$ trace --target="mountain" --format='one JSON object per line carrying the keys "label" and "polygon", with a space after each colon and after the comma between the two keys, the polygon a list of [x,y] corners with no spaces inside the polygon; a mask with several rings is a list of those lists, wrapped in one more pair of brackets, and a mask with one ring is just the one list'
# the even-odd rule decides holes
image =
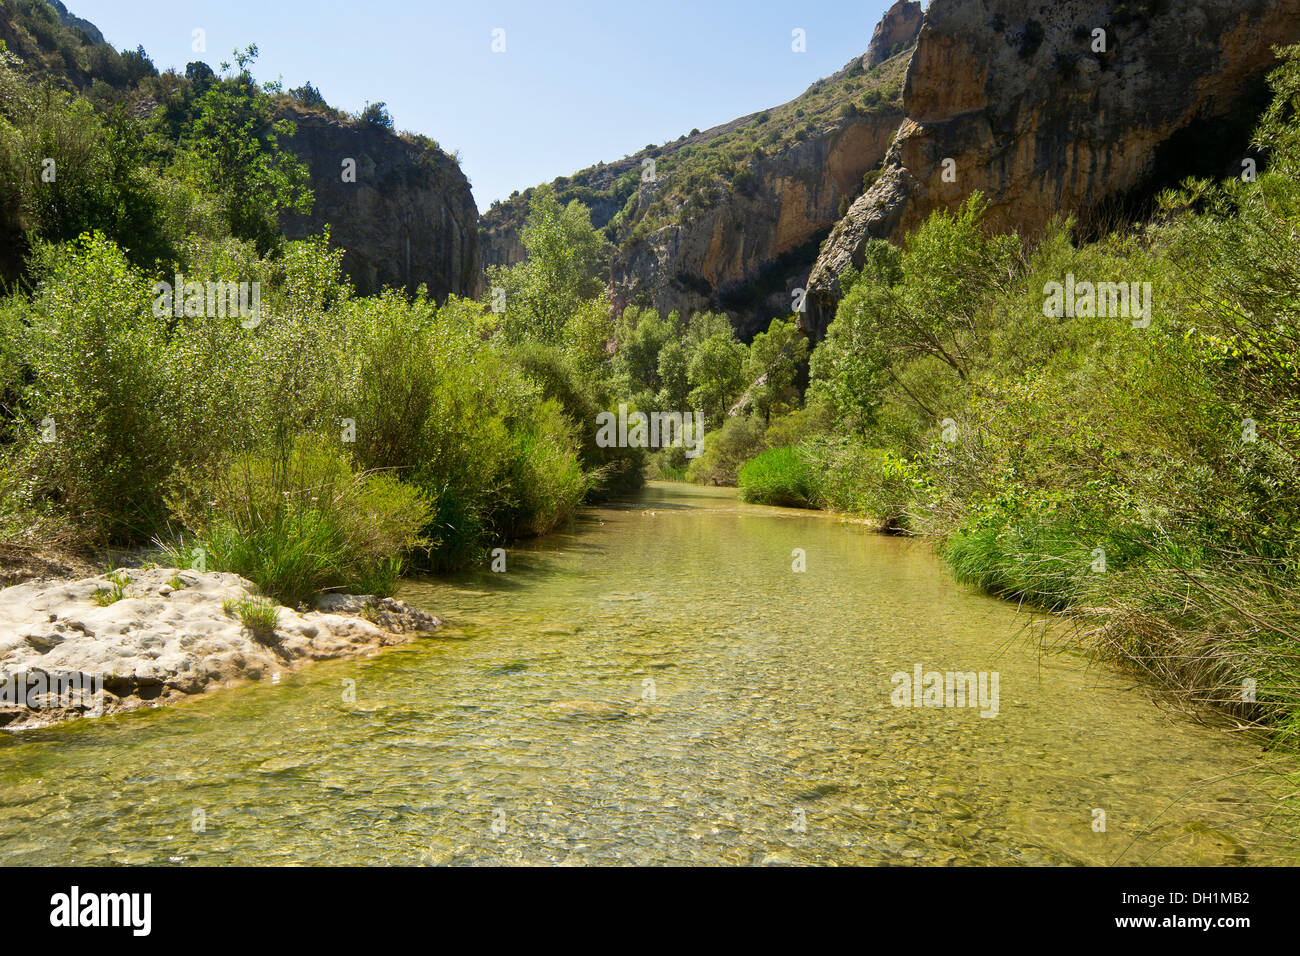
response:
{"label": "mountain", "polygon": [[[597,165],[552,183],[560,202],[578,199],[591,208],[592,220],[614,244],[608,277],[616,307],[632,302],[669,310],[721,309],[731,314],[740,333],[747,337],[765,326],[772,316],[791,312],[792,290],[806,277],[820,245],[850,205],[874,181],[902,115],[902,86],[911,46],[920,24],[920,3],[899,2],[879,31],[870,51],[788,103],[701,132],[696,130],[660,147],[652,146],[616,162]],[[525,255],[518,239],[531,193],[531,189],[484,212],[480,233],[484,265],[513,264]]]}

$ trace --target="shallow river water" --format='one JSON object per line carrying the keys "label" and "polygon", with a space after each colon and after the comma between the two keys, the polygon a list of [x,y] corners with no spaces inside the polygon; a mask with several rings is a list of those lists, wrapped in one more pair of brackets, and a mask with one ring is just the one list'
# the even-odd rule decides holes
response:
{"label": "shallow river water", "polygon": [[[265,864],[582,863],[1226,864],[1266,862],[1251,840],[1260,813],[1259,745],[1164,714],[1124,678],[1072,656],[1040,653],[1026,613],[957,586],[925,545],[872,534],[830,516],[739,504],[732,491],[653,484],[637,500],[584,511],[568,530],[508,550],[505,570],[408,583],[400,597],[446,617],[448,639],[427,639],[359,660],[329,662],[168,707],[0,737],[0,864]],[[920,671],[974,672],[997,697],[972,706],[897,706],[895,690]]]}

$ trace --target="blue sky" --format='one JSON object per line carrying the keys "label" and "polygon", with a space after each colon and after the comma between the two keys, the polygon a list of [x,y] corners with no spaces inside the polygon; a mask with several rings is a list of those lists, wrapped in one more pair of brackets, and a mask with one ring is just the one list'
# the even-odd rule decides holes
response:
{"label": "blue sky", "polygon": [[[116,48],[143,46],[159,70],[201,58],[215,68],[236,47],[256,42],[261,53],[255,71],[260,80],[282,78],[288,88],[311,80],[333,106],[356,111],[368,101],[386,102],[398,128],[425,133],[450,151],[459,149],[480,210],[509,193],[657,143],[789,100],[865,51],[875,24],[893,0],[700,0],[487,0],[451,3],[410,0],[181,0],[64,0],[72,13],[93,21]],[[807,52],[792,52],[792,30],[805,30]],[[206,32],[206,54],[191,51],[195,28]],[[492,52],[493,30],[505,30],[505,53]]]}

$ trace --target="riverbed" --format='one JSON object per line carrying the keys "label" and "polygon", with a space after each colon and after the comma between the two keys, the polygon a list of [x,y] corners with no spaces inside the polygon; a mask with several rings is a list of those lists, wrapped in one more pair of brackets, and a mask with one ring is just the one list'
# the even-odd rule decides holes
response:
{"label": "riverbed", "polygon": [[[1132,682],[1075,654],[1043,651],[1043,620],[957,585],[924,543],[878,535],[829,515],[740,504],[731,490],[654,483],[635,499],[584,510],[567,530],[506,549],[505,568],[409,582],[398,596],[445,619],[451,639],[424,640],[160,708],[0,736],[0,862],[7,864],[918,864],[1232,864],[1277,862],[1257,842],[1257,823],[1277,791],[1259,770],[1261,743],[1166,712]],[[985,695],[899,695],[918,673],[971,675]]]}

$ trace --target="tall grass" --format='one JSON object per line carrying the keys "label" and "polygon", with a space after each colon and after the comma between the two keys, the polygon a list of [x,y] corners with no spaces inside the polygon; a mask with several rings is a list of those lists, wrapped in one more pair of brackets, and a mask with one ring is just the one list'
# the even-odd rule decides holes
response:
{"label": "tall grass", "polygon": [[800,508],[816,508],[820,500],[817,475],[809,458],[796,447],[772,448],[752,459],[740,468],[738,475],[739,495],[742,501]]}
{"label": "tall grass", "polygon": [[[402,556],[425,542],[420,533],[432,517],[432,505],[421,491],[388,474],[357,471],[344,455],[321,440],[302,439],[282,457],[264,453],[243,455],[218,474],[198,481],[188,502],[174,498],[173,505],[196,531],[192,541],[173,546],[173,558],[182,559],[196,547],[202,548],[210,569],[238,573],[290,607],[305,603],[316,593],[332,589],[351,589],[377,593],[391,593],[402,570]],[[207,505],[194,505],[194,494]]]}

